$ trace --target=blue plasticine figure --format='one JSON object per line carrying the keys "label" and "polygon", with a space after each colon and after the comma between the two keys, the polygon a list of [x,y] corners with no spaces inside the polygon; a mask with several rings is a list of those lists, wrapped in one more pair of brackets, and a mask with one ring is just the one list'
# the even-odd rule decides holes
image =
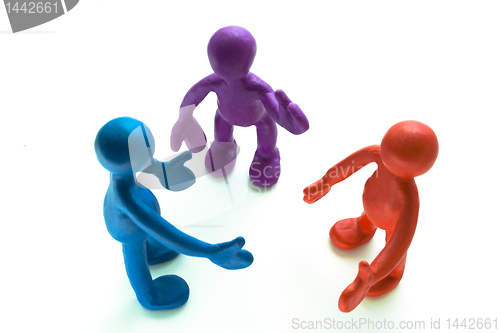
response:
{"label": "blue plasticine figure", "polygon": [[189,299],[189,287],[183,279],[175,275],[164,275],[153,280],[148,265],[158,264],[173,259],[180,253],[191,256],[204,257],[225,269],[239,269],[247,267],[253,262],[252,253],[242,249],[245,242],[242,236],[229,242],[214,244],[205,243],[182,232],[161,217],[159,205],[156,198],[149,189],[138,186],[135,179],[135,172],[148,167],[148,171],[158,176],[165,175],[164,187],[172,187],[172,179],[176,190],[182,190],[192,185],[195,179],[191,171],[182,164],[191,158],[191,152],[185,152],[169,162],[162,163],[152,158],[154,151],[154,140],[148,127],[138,120],[127,117],[122,117],[111,120],[101,128],[96,137],[95,144],[96,155],[101,165],[111,173],[110,182],[104,202],[104,216],[107,228],[111,236],[122,244],[127,275],[139,301],[144,307],[152,310],[171,309],[181,306]]}

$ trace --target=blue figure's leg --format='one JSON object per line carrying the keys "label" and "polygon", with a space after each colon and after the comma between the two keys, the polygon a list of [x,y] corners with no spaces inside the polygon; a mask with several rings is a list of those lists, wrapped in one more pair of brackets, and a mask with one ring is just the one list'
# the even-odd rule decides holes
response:
{"label": "blue figure's leg", "polygon": [[173,275],[167,275],[161,276],[154,280],[152,279],[147,262],[146,255],[146,241],[141,242],[123,243],[123,251],[126,269],[129,280],[136,294],[138,301],[146,308],[152,310],[171,309],[176,308],[186,303],[189,297],[189,288],[186,282],[180,277]]}
{"label": "blue figure's leg", "polygon": [[250,167],[250,179],[254,184],[265,187],[274,185],[278,181],[280,174],[280,157],[278,148],[276,147],[277,139],[277,126],[270,116],[266,115],[256,124],[257,132],[257,140],[258,146],[254,156],[254,158]]}
{"label": "blue figure's leg", "polygon": [[[149,265],[153,265],[162,263],[170,260],[178,256],[178,253],[170,249],[162,244],[152,237],[148,237],[146,246],[147,252],[147,260]],[[149,191],[141,190],[141,194],[146,198],[145,201],[150,201],[154,203],[154,209],[158,215],[161,215],[161,210],[158,202],[156,197]]]}
{"label": "blue figure's leg", "polygon": [[178,253],[168,248],[162,244],[152,237],[149,237],[147,241],[147,260],[149,265],[153,265],[162,263],[173,259],[178,256]]}
{"label": "blue figure's leg", "polygon": [[214,129],[215,139],[208,152],[205,158],[205,165],[207,169],[212,175],[220,177],[232,171],[236,162],[237,150],[236,142],[233,137],[233,130],[234,126],[227,122],[217,109],[214,122]]}

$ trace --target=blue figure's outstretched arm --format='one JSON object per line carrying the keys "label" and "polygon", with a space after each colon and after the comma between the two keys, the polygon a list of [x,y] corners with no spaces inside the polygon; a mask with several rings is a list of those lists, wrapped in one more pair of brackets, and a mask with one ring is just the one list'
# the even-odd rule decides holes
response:
{"label": "blue figure's outstretched arm", "polygon": [[141,172],[152,174],[158,178],[162,186],[168,190],[175,191],[181,191],[193,185],[195,182],[196,177],[192,171],[183,164],[192,158],[192,152],[186,151],[175,157],[172,160],[164,162],[159,161],[153,158],[150,166],[149,166]]}
{"label": "blue figure's outstretched arm", "polygon": [[160,161],[154,158],[153,158],[150,165],[141,171],[141,172],[154,175],[156,177],[157,177],[163,187],[168,190],[170,189],[167,181],[167,177],[165,176],[163,162]]}
{"label": "blue figure's outstretched arm", "polygon": [[285,91],[279,89],[274,92],[268,92],[264,94],[261,100],[268,113],[275,122],[293,134],[301,134],[309,129],[309,123],[307,118],[297,104],[293,103],[284,92]]}
{"label": "blue figure's outstretched arm", "polygon": [[180,231],[163,218],[152,209],[146,205],[138,198],[134,197],[134,193],[126,187],[118,187],[119,195],[125,203],[121,208],[138,226],[157,240],[169,248],[175,251],[189,256],[200,257],[204,257],[216,264],[227,269],[238,269],[248,267],[253,261],[253,257],[251,253],[242,249],[245,242],[243,238],[239,237],[229,242],[215,244],[210,244],[199,240]]}

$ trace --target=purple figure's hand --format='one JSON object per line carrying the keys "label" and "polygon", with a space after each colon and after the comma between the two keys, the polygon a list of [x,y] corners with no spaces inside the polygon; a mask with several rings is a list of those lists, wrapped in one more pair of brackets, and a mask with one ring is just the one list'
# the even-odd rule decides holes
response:
{"label": "purple figure's hand", "polygon": [[[191,105],[181,109],[181,113],[178,120],[174,125],[171,132],[171,149],[176,152],[180,149],[183,141],[185,142],[188,148],[193,154],[202,151],[206,145],[206,137],[201,127],[195,118],[193,117],[192,112],[195,106]],[[190,112],[184,112],[183,109],[185,109]]]}
{"label": "purple figure's hand", "polygon": [[299,135],[303,133],[309,129],[309,123],[306,117],[302,111],[297,104],[291,102],[291,101],[288,97],[283,90],[280,89],[275,91],[275,97],[279,104],[279,118],[280,120],[279,125],[283,127],[293,134]]}
{"label": "purple figure's hand", "polygon": [[233,240],[228,242],[216,244],[215,247],[217,248],[215,252],[208,257],[213,263],[221,267],[228,269],[240,269],[245,268],[251,265],[253,261],[253,257],[251,253],[245,250],[242,250],[242,248],[245,243],[244,237],[238,237]]}

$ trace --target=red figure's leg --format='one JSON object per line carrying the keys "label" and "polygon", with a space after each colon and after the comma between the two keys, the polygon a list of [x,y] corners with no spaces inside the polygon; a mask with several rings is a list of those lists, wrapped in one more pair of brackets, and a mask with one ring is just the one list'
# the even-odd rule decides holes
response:
{"label": "red figure's leg", "polygon": [[[407,253],[405,254],[394,270],[371,287],[366,296],[373,297],[377,297],[382,295],[390,291],[396,287],[399,283],[403,275],[406,262]],[[392,233],[386,231],[386,244],[389,240],[391,236],[392,238]]]}
{"label": "red figure's leg", "polygon": [[[407,254],[405,254],[394,270],[371,287],[366,296],[373,297],[377,297],[382,295],[390,291],[396,287],[399,283],[402,278],[404,271],[406,260]],[[386,243],[388,242],[392,234],[386,231]]]}
{"label": "red figure's leg", "polygon": [[278,148],[276,147],[277,139],[277,126],[270,116],[266,115],[256,124],[257,132],[257,139],[258,147],[255,153],[249,172],[251,181],[257,185],[266,187],[274,185],[278,181],[280,174],[280,157]]}
{"label": "red figure's leg", "polygon": [[357,218],[351,218],[338,221],[332,227],[329,234],[332,242],[338,247],[346,250],[353,249],[369,241],[373,236],[377,228],[368,218],[364,212],[363,212],[361,216]]}
{"label": "red figure's leg", "polygon": [[396,287],[399,283],[402,278],[405,266],[406,260],[406,254],[405,256],[396,269],[387,276],[372,286],[368,292],[366,296],[373,297],[377,297],[382,295],[390,291]]}
{"label": "red figure's leg", "polygon": [[221,177],[233,170],[236,161],[237,149],[236,143],[233,138],[233,130],[234,126],[229,123],[223,118],[217,109],[214,122],[215,139],[208,151],[205,160],[205,166],[210,173],[215,176]]}
{"label": "red figure's leg", "polygon": [[339,309],[343,312],[351,312],[363,300],[365,296],[372,297],[378,297],[390,291],[396,287],[401,279],[403,274],[406,260],[406,254],[396,268],[387,276],[378,282],[372,285],[375,279],[375,276],[372,271],[369,264],[365,261],[360,262],[358,274],[354,281],[344,290],[339,299]]}

